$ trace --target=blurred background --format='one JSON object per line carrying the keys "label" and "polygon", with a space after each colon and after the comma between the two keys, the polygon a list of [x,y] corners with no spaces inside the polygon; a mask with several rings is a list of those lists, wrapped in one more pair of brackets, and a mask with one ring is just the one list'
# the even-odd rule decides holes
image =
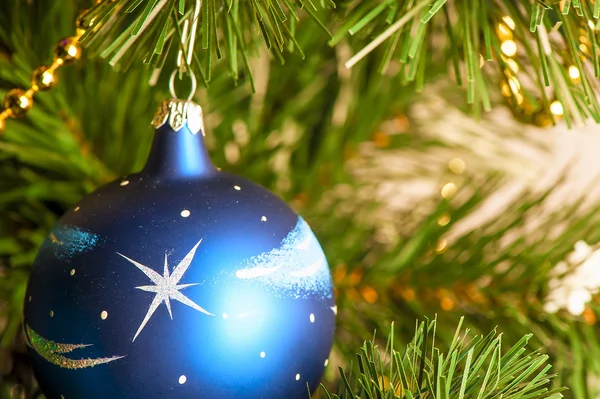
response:
{"label": "blurred background", "polygon": [[[450,343],[461,315],[472,332],[485,334],[497,326],[509,346],[526,334],[534,333],[528,348],[549,354],[557,376],[552,386],[568,386],[567,398],[600,398],[600,354],[597,293],[600,288],[600,186],[600,129],[592,116],[537,93],[534,84],[527,93],[527,66],[515,71],[523,45],[502,10],[490,12],[489,22],[499,47],[510,40],[518,49],[499,50],[494,62],[481,59],[480,72],[493,110],[484,113],[479,105],[468,104],[465,87],[459,87],[452,62],[438,62],[447,56],[447,39],[419,70],[424,84],[406,78],[407,64],[392,57],[382,74],[378,70],[387,50],[380,48],[348,70],[344,63],[381,29],[376,24],[357,37],[336,36],[337,46],[328,45],[329,36],[304,14],[294,37],[307,56],[303,59],[297,49],[287,54],[283,66],[259,39],[249,39],[248,62],[255,90],[242,66],[234,79],[225,61],[214,63],[209,87],[202,86],[195,100],[204,108],[208,144],[215,165],[262,184],[285,199],[311,225],[327,254],[336,289],[338,324],[332,362],[324,381],[328,387],[339,383],[337,365],[347,367],[361,343],[376,331],[384,338],[394,320],[397,343],[407,343],[413,336],[416,319],[437,317],[437,343],[442,347]],[[139,170],[146,160],[153,131],[149,124],[160,101],[169,96],[164,74],[150,87],[151,70],[133,59],[112,67],[92,45],[79,62],[60,71],[56,89],[39,94],[26,118],[8,121],[0,142],[0,398],[41,397],[28,364],[20,323],[28,273],[37,249],[58,217],[86,194],[117,177]],[[43,1],[1,0],[0,5],[0,97],[13,87],[28,87],[32,69],[51,60],[54,42],[73,33],[76,16],[89,2],[75,0]],[[573,94],[586,76],[568,70],[572,64],[566,55],[560,60]],[[339,2],[332,26],[342,27],[345,13],[357,12],[355,2]],[[431,29],[431,38],[444,34],[445,23]]]}

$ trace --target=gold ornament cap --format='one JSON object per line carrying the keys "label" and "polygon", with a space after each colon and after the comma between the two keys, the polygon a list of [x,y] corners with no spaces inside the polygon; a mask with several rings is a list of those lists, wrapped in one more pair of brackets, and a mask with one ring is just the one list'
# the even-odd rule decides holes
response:
{"label": "gold ornament cap", "polygon": [[157,129],[167,124],[173,130],[177,132],[183,128],[186,124],[192,134],[196,134],[200,132],[204,135],[204,126],[202,108],[197,104],[191,101],[176,99],[170,99],[162,102],[151,124]]}

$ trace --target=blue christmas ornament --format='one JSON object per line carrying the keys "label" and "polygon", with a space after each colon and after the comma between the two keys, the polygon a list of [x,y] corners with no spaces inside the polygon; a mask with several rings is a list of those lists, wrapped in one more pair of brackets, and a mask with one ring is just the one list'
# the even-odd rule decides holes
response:
{"label": "blue christmas ornament", "polygon": [[26,293],[24,329],[35,374],[48,399],[140,398],[249,399],[272,398],[303,399],[318,386],[328,361],[334,330],[336,309],[326,257],[308,225],[276,196],[248,180],[217,170],[210,161],[202,138],[204,132],[200,107],[190,102],[175,100],[165,102],[153,124],[157,128],[149,160],[143,171],[106,185],[83,199],[77,206],[62,217],[43,244],[36,259]]}

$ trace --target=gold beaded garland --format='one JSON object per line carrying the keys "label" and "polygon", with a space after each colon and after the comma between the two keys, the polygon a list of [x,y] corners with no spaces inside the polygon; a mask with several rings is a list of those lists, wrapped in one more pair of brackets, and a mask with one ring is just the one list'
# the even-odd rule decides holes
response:
{"label": "gold beaded garland", "polygon": [[76,20],[77,35],[81,36],[87,31],[91,28],[95,20],[95,18],[93,18],[89,20],[87,18],[87,12],[90,10],[83,10]]}
{"label": "gold beaded garland", "polygon": [[72,63],[77,60],[81,57],[81,47],[78,41],[78,37],[70,37],[60,40],[59,43],[55,46],[54,53],[54,61],[59,65],[67,65]]}
{"label": "gold beaded garland", "polygon": [[7,93],[4,99],[4,107],[12,118],[23,116],[33,105],[33,101],[29,93],[21,89],[13,89]]}
{"label": "gold beaded garland", "polygon": [[39,91],[43,91],[48,90],[55,86],[57,81],[53,71],[52,67],[42,66],[38,66],[33,72],[31,78],[31,86],[34,90]]}
{"label": "gold beaded garland", "polygon": [[[76,21],[77,31],[76,36],[62,39],[54,48],[54,63],[50,66],[41,66],[35,69],[31,76],[31,87],[29,90],[15,89],[11,90],[6,96],[4,100],[4,109],[0,109],[0,132],[4,131],[6,126],[6,119],[19,117],[26,114],[33,104],[33,96],[35,92],[47,90],[55,86],[57,80],[55,74],[56,70],[63,65],[71,64],[80,58],[82,51],[79,41],[86,31],[93,26],[95,18],[90,19],[86,19],[86,15],[88,10],[84,10],[78,17]],[[98,4],[102,0],[97,0]]]}

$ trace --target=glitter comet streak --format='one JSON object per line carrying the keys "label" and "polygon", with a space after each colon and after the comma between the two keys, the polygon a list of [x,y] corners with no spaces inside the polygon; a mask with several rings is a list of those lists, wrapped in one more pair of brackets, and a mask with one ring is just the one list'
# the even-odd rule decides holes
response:
{"label": "glitter comet streak", "polygon": [[126,356],[117,356],[102,358],[71,359],[61,355],[79,349],[91,346],[90,344],[63,344],[45,339],[28,326],[26,326],[26,331],[29,342],[34,350],[42,357],[48,361],[62,368],[73,369],[79,369],[91,367],[111,362],[122,358]]}

